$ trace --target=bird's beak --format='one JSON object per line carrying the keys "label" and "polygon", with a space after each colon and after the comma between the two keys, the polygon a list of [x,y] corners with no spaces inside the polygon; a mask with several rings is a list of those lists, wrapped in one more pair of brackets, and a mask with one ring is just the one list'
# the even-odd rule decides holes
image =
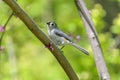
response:
{"label": "bird's beak", "polygon": [[47,22],[47,25],[50,25],[50,22]]}

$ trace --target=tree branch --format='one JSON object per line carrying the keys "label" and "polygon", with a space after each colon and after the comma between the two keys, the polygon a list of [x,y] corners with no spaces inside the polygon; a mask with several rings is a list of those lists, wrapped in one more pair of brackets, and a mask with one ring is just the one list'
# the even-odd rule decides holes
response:
{"label": "tree branch", "polygon": [[5,33],[6,27],[8,23],[11,19],[13,15],[13,12],[12,12],[5,23],[3,27],[4,29],[4,33],[3,31],[0,37],[0,47],[2,47],[2,41]]}
{"label": "tree branch", "polygon": [[[30,18],[23,10],[16,2],[15,0],[3,0],[7,5],[8,3],[8,6],[12,9],[16,16],[20,18],[32,33],[46,46],[48,46],[51,42],[49,38],[43,33],[35,23],[33,20],[33,19]],[[62,53],[54,43],[52,43],[52,48],[53,46],[54,50],[51,50],[49,47],[49,49],[58,61],[59,63],[62,67],[68,76],[70,80],[79,80],[77,76],[71,66]]]}
{"label": "tree branch", "polygon": [[91,18],[89,14],[89,12],[86,7],[83,0],[75,0],[75,2],[82,17],[82,19],[84,23],[85,27],[87,31],[88,36],[91,43],[92,49],[94,53],[94,57],[97,68],[99,75],[100,79],[103,80],[110,80],[110,77],[105,63],[102,51],[101,46],[99,42],[99,40],[97,36],[97,32],[96,31],[93,23]]}

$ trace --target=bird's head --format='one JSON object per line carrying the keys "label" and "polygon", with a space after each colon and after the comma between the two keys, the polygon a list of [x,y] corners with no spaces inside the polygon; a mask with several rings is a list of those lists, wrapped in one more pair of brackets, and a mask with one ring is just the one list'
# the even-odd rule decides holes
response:
{"label": "bird's head", "polygon": [[58,28],[56,23],[54,22],[47,22],[47,24],[50,30]]}

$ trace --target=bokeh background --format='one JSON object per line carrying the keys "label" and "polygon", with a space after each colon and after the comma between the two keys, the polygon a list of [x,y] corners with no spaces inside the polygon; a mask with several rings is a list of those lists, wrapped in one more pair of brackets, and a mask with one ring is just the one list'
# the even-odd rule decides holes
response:
{"label": "bokeh background", "polygon": [[[5,49],[0,52],[0,80],[69,80],[67,76],[64,71],[58,63],[55,58],[45,46],[30,32],[24,24],[17,16],[13,16],[9,22],[6,28],[5,35],[2,42],[2,45]],[[86,49],[90,52],[90,56],[87,56],[73,47],[69,46],[66,46],[63,50],[66,57],[81,80],[97,80],[99,79],[93,55],[89,41],[87,37],[86,31],[83,24],[76,7],[74,0],[17,0],[18,4],[24,9],[29,16],[33,18],[35,22],[39,25],[40,29],[47,35],[48,35],[46,22],[50,21],[54,21],[58,24],[59,28],[68,34],[70,34],[75,42]],[[119,15],[120,9],[120,5],[119,0],[85,0],[87,6],[90,11],[90,14],[96,27],[98,34],[99,39],[104,53],[104,57],[111,77],[111,80],[120,80],[120,13]],[[12,12],[11,10],[5,3],[0,0],[0,26],[4,25],[7,19]],[[80,41],[76,41],[76,36],[80,36]],[[1,32],[0,35],[1,37]]]}

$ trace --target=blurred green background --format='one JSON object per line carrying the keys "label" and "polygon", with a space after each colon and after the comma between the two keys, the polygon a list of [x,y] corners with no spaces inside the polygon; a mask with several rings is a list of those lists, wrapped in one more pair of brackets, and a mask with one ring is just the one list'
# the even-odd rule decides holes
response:
{"label": "blurred green background", "polygon": [[[20,19],[14,16],[13,16],[6,28],[5,35],[2,42],[2,46],[4,47],[4,50],[0,52],[0,80],[69,80],[69,79],[61,67],[58,63],[55,58],[50,52],[27,28]],[[90,52],[90,56],[87,56],[73,47],[69,46],[67,46],[63,49],[64,53],[64,54],[74,69],[81,80],[97,80],[99,79],[93,55],[89,41],[87,37],[86,31],[83,24],[76,7],[74,1],[75,0],[17,0],[18,4],[25,10],[27,14],[29,14],[40,27],[41,30],[47,35],[48,35],[47,31],[46,22],[50,21],[54,21],[58,24],[59,28],[68,34],[71,34],[74,38],[73,40],[78,44],[86,49]],[[111,80],[120,80],[120,13],[119,15],[120,9],[119,2],[116,0],[96,0],[98,1],[92,0],[86,0],[86,4],[89,10],[97,30],[99,39],[104,53],[104,57],[111,77]],[[11,10],[4,2],[0,1],[0,26],[4,25],[8,17],[11,13],[12,12]],[[80,42],[77,42],[75,38],[75,37],[79,35],[80,35]]]}

